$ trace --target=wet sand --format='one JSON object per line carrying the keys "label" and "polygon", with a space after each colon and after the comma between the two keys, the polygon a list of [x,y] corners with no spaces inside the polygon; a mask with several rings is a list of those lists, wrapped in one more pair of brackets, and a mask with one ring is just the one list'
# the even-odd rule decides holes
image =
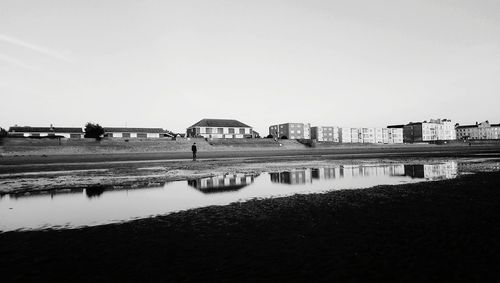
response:
{"label": "wet sand", "polygon": [[497,267],[500,257],[500,172],[490,172],[462,176],[457,179],[395,186],[383,186],[362,190],[336,191],[324,194],[302,195],[276,199],[256,200],[224,206],[197,209],[149,219],[73,230],[55,230],[24,232],[11,232],[0,234],[0,264],[5,282],[18,281],[149,281],[330,281],[355,281],[468,282],[472,281],[489,282],[499,278],[500,271]]}

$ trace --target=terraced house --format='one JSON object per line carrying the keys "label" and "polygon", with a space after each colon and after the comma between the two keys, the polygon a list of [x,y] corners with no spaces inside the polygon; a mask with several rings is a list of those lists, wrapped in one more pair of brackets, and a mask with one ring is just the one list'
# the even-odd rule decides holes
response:
{"label": "terraced house", "polygon": [[481,123],[477,123],[477,121],[475,125],[461,125],[461,126],[457,124],[456,129],[457,139],[469,139],[473,140],[488,139],[500,139],[500,124],[490,124],[488,120]]}
{"label": "terraced house", "polygon": [[251,126],[248,125],[236,120],[226,119],[203,119],[189,127],[186,132],[188,137],[218,138],[252,138],[254,132]]}

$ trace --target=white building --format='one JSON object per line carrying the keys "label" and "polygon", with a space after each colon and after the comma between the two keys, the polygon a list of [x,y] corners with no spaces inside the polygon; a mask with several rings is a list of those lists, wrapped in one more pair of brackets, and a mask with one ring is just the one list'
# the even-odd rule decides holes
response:
{"label": "white building", "polygon": [[253,128],[241,122],[236,120],[220,119],[203,119],[188,128],[187,129],[187,137],[219,138],[252,138]]}
{"label": "white building", "polygon": [[431,119],[429,122],[425,121],[424,122],[410,123],[404,126],[404,141],[409,143],[416,142],[428,142],[437,141],[456,140],[456,132],[455,127],[450,120],[446,119]]}
{"label": "white building", "polygon": [[172,135],[166,131],[160,128],[129,128],[123,127],[125,128],[113,127],[104,127],[104,137],[109,138],[155,138],[172,137]]}
{"label": "white building", "polygon": [[347,128],[343,127],[341,128],[339,128],[339,142],[344,143],[350,143],[352,142],[351,135],[351,128]]}
{"label": "white building", "polygon": [[72,127],[53,127],[52,125],[49,127],[35,127],[25,126],[21,127],[17,126],[10,127],[8,132],[9,136],[24,137],[58,137],[75,139],[84,138],[84,133],[82,128]]}
{"label": "white building", "polygon": [[340,142],[345,143],[360,143],[383,144],[388,144],[403,143],[403,128],[377,128],[379,127],[371,128],[346,128],[344,127],[339,129],[339,138]]}

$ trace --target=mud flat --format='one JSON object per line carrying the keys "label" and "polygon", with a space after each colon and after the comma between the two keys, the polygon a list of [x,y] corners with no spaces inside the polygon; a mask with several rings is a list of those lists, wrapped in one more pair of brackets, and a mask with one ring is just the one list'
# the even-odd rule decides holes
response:
{"label": "mud flat", "polygon": [[465,175],[449,180],[391,186],[381,186],[363,190],[351,190],[251,201],[223,206],[215,206],[186,211],[164,216],[116,224],[69,230],[53,230],[22,232],[9,232],[0,234],[0,265],[4,271],[2,277],[5,282],[20,281],[157,281],[327,281],[470,282],[489,282],[499,278],[500,242],[500,171]]}

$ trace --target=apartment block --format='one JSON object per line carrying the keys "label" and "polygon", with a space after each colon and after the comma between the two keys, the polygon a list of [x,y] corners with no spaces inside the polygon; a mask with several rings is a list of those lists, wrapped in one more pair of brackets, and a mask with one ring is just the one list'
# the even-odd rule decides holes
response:
{"label": "apartment block", "polygon": [[431,119],[429,122],[425,121],[424,122],[410,123],[404,126],[403,130],[404,140],[405,143],[438,141],[452,140],[456,140],[456,132],[455,127],[450,120],[446,119]]}
{"label": "apartment block", "polygon": [[403,143],[403,128],[381,128],[377,127],[373,128],[344,128],[339,128],[339,138],[340,142],[345,143],[365,143],[384,144]]}
{"label": "apartment block", "polygon": [[461,125],[463,126],[457,125],[456,130],[457,139],[468,139],[472,140],[491,139],[500,139],[500,124],[490,124],[489,121],[485,121],[481,123],[477,123],[474,125]]}
{"label": "apartment block", "polygon": [[310,124],[302,123],[285,123],[283,124],[273,125],[269,127],[269,135],[279,138],[296,139],[311,139],[311,129]]}
{"label": "apartment block", "polygon": [[316,127],[311,127],[311,139],[313,139],[322,142],[320,141],[335,142],[339,142],[339,129],[338,127],[328,126],[318,126]]}

